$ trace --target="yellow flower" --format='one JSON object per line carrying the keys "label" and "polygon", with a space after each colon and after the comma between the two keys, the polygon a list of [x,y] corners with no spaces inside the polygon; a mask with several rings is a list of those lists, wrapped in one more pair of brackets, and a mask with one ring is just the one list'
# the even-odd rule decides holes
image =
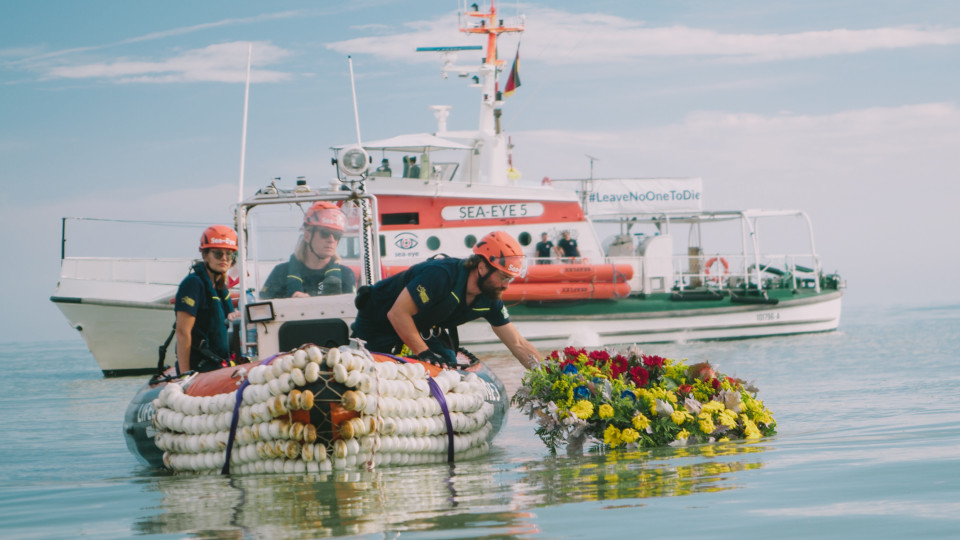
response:
{"label": "yellow flower", "polygon": [[640,435],[637,431],[631,428],[626,428],[621,432],[620,437],[623,442],[627,444],[632,443],[639,439]]}
{"label": "yellow flower", "polygon": [[711,400],[701,406],[701,411],[706,412],[711,414],[720,412],[724,410],[725,408],[724,404],[718,401]]}
{"label": "yellow flower", "polygon": [[617,447],[621,441],[621,434],[619,429],[612,425],[609,425],[604,432],[604,443],[609,445],[613,448]]}
{"label": "yellow flower", "polygon": [[690,437],[690,433],[685,429],[683,430],[682,430],[677,434],[676,439],[679,440],[686,439]]}
{"label": "yellow flower", "polygon": [[699,422],[699,426],[701,431],[706,434],[710,434],[716,429],[714,423],[709,419],[701,419]]}
{"label": "yellow flower", "polygon": [[637,430],[645,430],[650,424],[650,420],[645,416],[641,413],[637,413],[632,419],[632,423],[633,427]]}
{"label": "yellow flower", "polygon": [[598,416],[602,419],[611,418],[614,414],[614,410],[612,406],[605,403],[599,406],[598,412]]}
{"label": "yellow flower", "polygon": [[736,413],[735,413],[729,409],[725,409],[718,415],[718,419],[720,423],[724,426],[728,428],[734,428],[736,425]]}
{"label": "yellow flower", "polygon": [[690,414],[684,410],[677,410],[671,413],[670,417],[674,424],[681,425],[686,421],[693,418]]}
{"label": "yellow flower", "polygon": [[584,420],[588,419],[592,416],[594,407],[592,403],[586,400],[579,400],[572,408],[571,406],[570,412],[577,417]]}
{"label": "yellow flower", "polygon": [[744,435],[746,439],[756,439],[761,437],[761,433],[754,422],[748,418],[746,414],[742,414],[740,418],[743,423],[744,427]]}

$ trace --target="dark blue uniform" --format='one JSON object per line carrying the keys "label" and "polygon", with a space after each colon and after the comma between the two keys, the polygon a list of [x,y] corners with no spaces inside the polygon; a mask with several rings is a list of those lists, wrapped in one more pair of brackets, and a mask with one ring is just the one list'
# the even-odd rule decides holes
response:
{"label": "dark blue uniform", "polygon": [[260,293],[261,297],[266,299],[275,298],[286,298],[292,296],[294,292],[301,291],[313,296],[349,293],[353,293],[355,289],[355,276],[352,270],[332,260],[322,269],[310,269],[292,255],[289,262],[278,264],[270,273]]}
{"label": "dark blue uniform", "polygon": [[[175,312],[186,312],[196,318],[191,334],[190,369],[195,370],[200,369],[204,371],[221,367],[218,363],[214,365],[212,359],[202,351],[208,351],[220,359],[226,359],[229,355],[229,349],[226,325],[226,316],[234,310],[228,289],[215,290],[203,262],[198,262],[180,284],[175,299]],[[204,360],[210,360],[203,368]]]}
{"label": "dark blue uniform", "polygon": [[571,238],[569,239],[563,239],[559,240],[558,245],[559,249],[563,252],[564,257],[572,258],[575,257],[579,257],[580,255],[576,239]]}
{"label": "dark blue uniform", "polygon": [[398,353],[403,344],[386,315],[404,289],[408,291],[419,311],[413,316],[414,323],[431,350],[449,356],[452,351],[437,338],[440,329],[454,329],[461,324],[483,317],[495,328],[509,323],[509,315],[501,300],[492,300],[481,294],[476,297],[471,305],[465,305],[467,279],[469,272],[463,265],[463,259],[445,258],[422,262],[401,273],[379,282],[372,286],[368,295],[361,297],[357,319],[352,326],[354,336],[366,341],[370,350],[388,353]]}

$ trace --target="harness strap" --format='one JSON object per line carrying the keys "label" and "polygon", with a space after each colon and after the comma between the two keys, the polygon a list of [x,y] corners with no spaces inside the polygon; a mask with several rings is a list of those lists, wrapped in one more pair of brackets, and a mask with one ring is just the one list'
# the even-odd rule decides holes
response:
{"label": "harness strap", "polygon": [[[164,366],[166,353],[176,331],[176,322],[174,322],[170,333],[162,345],[159,346],[159,357],[157,369],[158,375],[162,375],[164,371]],[[177,365],[177,372],[179,372],[179,365]]]}
{"label": "harness strap", "polygon": [[[428,375],[427,380],[432,394],[439,404],[443,413],[447,429],[448,445],[448,463],[454,463],[454,431],[449,411],[443,392],[433,378]],[[384,355],[405,363],[412,363],[414,362],[406,358],[394,355],[386,354]]]}
{"label": "harness strap", "polygon": [[[249,378],[245,377],[243,382],[238,388],[236,392],[236,399],[232,416],[231,421],[227,445],[226,447],[224,464],[221,471],[222,475],[230,475],[230,462],[233,443],[234,445],[239,418],[239,412],[242,402],[243,393],[245,388],[249,386]],[[268,365],[280,355],[277,354],[260,363],[263,365]]]}
{"label": "harness strap", "polygon": [[433,378],[428,376],[427,380],[432,394],[439,404],[443,413],[447,429],[448,445],[448,462],[454,463],[454,432],[450,415],[443,392]]}

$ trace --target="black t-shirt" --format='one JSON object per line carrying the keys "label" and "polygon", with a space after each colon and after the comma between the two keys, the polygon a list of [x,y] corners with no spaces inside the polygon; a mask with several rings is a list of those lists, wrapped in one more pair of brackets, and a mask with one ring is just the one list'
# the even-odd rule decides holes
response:
{"label": "black t-shirt", "polygon": [[539,258],[548,258],[552,256],[552,252],[554,245],[552,241],[546,240],[537,243],[535,247],[537,256]]}
{"label": "black t-shirt", "polygon": [[563,253],[564,257],[576,257],[580,256],[578,248],[576,239],[571,238],[569,239],[562,239],[558,241],[558,246]]}

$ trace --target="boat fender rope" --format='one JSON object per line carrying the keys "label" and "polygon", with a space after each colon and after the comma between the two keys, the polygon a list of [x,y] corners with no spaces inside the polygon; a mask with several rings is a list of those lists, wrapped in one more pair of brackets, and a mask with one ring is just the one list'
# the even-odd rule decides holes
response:
{"label": "boat fender rope", "polygon": [[[224,464],[221,470],[222,475],[230,475],[230,461],[232,449],[235,440],[239,418],[239,411],[241,407],[243,394],[246,387],[248,387],[250,382],[248,377],[244,377],[244,380],[236,391],[236,398],[231,421],[225,453]],[[277,354],[260,363],[263,365],[268,365],[276,358],[281,355]]]}
{"label": "boat fender rope", "polygon": [[433,396],[438,402],[443,413],[447,429],[448,447],[448,462],[454,463],[454,432],[448,407],[442,390],[432,377],[428,377],[427,379]]}

